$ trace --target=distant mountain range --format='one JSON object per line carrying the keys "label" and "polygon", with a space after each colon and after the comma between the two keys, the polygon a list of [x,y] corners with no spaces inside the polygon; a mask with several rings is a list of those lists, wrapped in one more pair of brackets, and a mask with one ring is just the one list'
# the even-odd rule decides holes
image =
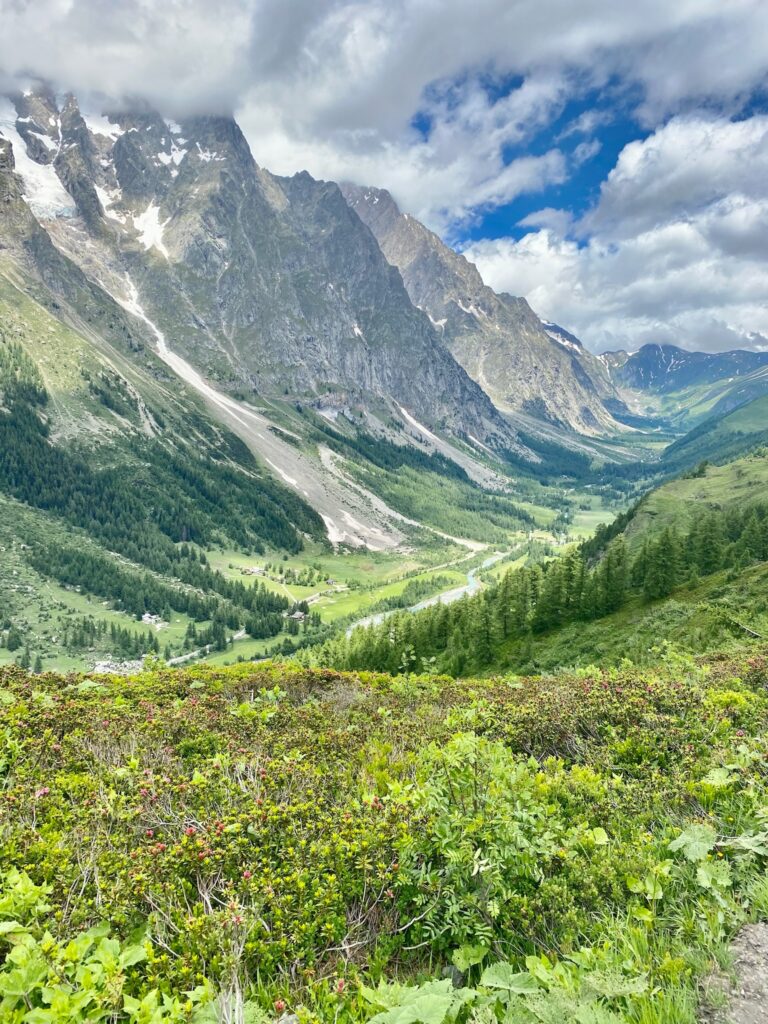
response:
{"label": "distant mountain range", "polygon": [[632,354],[622,351],[605,353],[599,357],[617,390],[634,412],[652,416],[661,414],[679,429],[688,429],[706,420],[723,415],[768,392],[768,352],[744,350],[710,353],[685,350],[675,346],[648,344]]}
{"label": "distant mountain range", "polygon": [[610,370],[611,377],[616,383],[640,390],[655,391],[662,394],[704,384],[712,384],[727,378],[744,377],[768,365],[768,352],[737,350],[719,353],[710,353],[685,350],[675,346],[647,344],[632,354],[621,352],[606,353],[602,358]]}

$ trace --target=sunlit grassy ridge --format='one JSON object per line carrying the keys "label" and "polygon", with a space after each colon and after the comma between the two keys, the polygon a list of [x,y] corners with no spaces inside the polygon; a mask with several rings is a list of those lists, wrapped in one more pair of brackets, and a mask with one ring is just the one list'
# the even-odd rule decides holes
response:
{"label": "sunlit grassy ridge", "polygon": [[650,492],[639,504],[635,515],[626,529],[626,539],[632,549],[636,549],[644,538],[657,535],[665,529],[676,529],[682,534],[690,529],[695,520],[710,510],[744,509],[757,504],[764,504],[768,496],[768,460],[765,449],[761,448],[756,452],[723,465],[708,465],[695,473],[690,473],[668,482]]}
{"label": "sunlit grassy ridge", "polygon": [[[272,665],[149,671],[133,678],[31,677],[12,669],[0,677],[0,822],[4,884],[0,902],[0,942],[15,953],[0,976],[0,1007],[9,1021],[46,1021],[52,991],[83,992],[87,977],[60,964],[107,956],[98,937],[108,929],[115,938],[109,986],[96,984],[73,1020],[143,1020],[223,1019],[249,999],[251,1020],[274,1019],[287,1008],[306,1021],[580,1021],[693,1022],[697,981],[743,919],[768,911],[763,872],[767,856],[768,661],[761,655],[698,664],[669,655],[651,669],[590,670],[551,678],[473,680],[345,674]],[[427,982],[453,963],[463,994],[437,981],[424,989],[386,987],[394,979],[411,986]],[[62,941],[102,925],[66,962]],[[23,999],[9,980],[16,970],[29,970]],[[139,1015],[140,999],[158,1007],[156,1017]]]}

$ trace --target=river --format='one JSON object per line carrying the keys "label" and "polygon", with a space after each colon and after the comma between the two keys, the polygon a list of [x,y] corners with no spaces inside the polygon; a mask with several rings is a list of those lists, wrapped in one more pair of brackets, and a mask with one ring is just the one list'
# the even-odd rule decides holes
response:
{"label": "river", "polygon": [[348,627],[345,635],[350,636],[354,629],[378,624],[397,612],[406,610],[416,612],[437,604],[450,604],[466,596],[471,596],[478,592],[482,585],[481,581],[477,578],[479,573],[508,555],[512,552],[498,552],[487,558],[478,566],[467,571],[467,580],[466,584],[444,591],[421,601],[406,609],[390,609],[367,616],[358,620]]}

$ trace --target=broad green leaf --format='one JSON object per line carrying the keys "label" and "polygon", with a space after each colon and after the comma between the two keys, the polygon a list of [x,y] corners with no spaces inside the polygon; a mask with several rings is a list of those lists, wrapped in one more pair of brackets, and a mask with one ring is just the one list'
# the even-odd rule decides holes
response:
{"label": "broad green leaf", "polygon": [[674,840],[669,845],[670,851],[675,852],[681,849],[686,859],[694,862],[703,860],[715,845],[717,834],[712,826],[700,824],[693,824],[686,829]]}
{"label": "broad green leaf", "polygon": [[725,861],[719,860],[705,861],[699,864],[697,870],[697,883],[704,888],[728,888],[732,883],[731,873],[729,864]]}
{"label": "broad green leaf", "polygon": [[120,955],[119,959],[121,968],[125,969],[138,963],[146,959],[147,955],[146,949],[141,945],[134,945],[125,949]]}
{"label": "broad green leaf", "polygon": [[607,832],[601,827],[596,827],[592,829],[592,837],[595,844],[599,846],[606,845],[609,843],[609,838]]}
{"label": "broad green leaf", "polygon": [[735,778],[727,768],[723,767],[715,767],[703,778],[702,782],[716,788],[722,788],[727,786],[734,782]]}
{"label": "broad green leaf", "polygon": [[639,906],[632,907],[632,916],[636,919],[647,924],[651,924],[655,918],[654,913],[650,908]]}
{"label": "broad green leaf", "polygon": [[739,836],[720,845],[761,856],[768,856],[768,831],[754,835],[746,834]]}
{"label": "broad green leaf", "polygon": [[452,957],[452,961],[459,971],[464,972],[470,967],[481,963],[489,951],[489,946],[482,944],[465,944],[453,952]]}
{"label": "broad green leaf", "polygon": [[498,963],[486,968],[482,975],[480,984],[485,987],[507,991],[513,994],[522,995],[539,991],[539,987],[536,981],[529,972],[516,972],[513,966],[508,963]]}
{"label": "broad green leaf", "polygon": [[454,998],[451,993],[426,993],[417,995],[406,1003],[376,1015],[369,1024],[443,1024],[447,1015],[453,1004]]}
{"label": "broad green leaf", "polygon": [[649,872],[646,877],[644,884],[644,889],[646,897],[649,901],[657,901],[663,899],[663,888],[658,878],[653,874]]}

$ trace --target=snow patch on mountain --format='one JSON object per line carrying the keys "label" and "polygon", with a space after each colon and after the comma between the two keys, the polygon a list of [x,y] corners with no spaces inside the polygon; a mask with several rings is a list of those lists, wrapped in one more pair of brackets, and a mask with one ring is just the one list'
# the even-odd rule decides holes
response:
{"label": "snow patch on mountain", "polygon": [[94,187],[101,205],[104,212],[105,216],[122,224],[126,224],[127,216],[110,208],[122,200],[122,193],[119,188],[110,191],[96,184]]}
{"label": "snow patch on mountain", "polygon": [[189,150],[179,147],[172,141],[170,153],[162,152],[158,153],[158,160],[162,163],[167,166],[172,163],[177,167],[186,155]]}
{"label": "snow patch on mountain", "polygon": [[204,162],[225,162],[225,157],[219,155],[218,152],[210,150],[201,146],[199,142],[196,145],[197,150],[200,160]]}
{"label": "snow patch on mountain", "polygon": [[479,317],[483,317],[487,319],[488,315],[484,310],[476,305],[472,302],[469,302],[466,306],[462,300],[456,300],[459,307],[464,313],[471,315],[477,318]]}
{"label": "snow patch on mountain", "polygon": [[91,134],[104,136],[110,139],[114,142],[124,134],[125,130],[118,124],[109,120],[105,115],[100,114],[86,113],[81,111],[82,116],[85,123]]}
{"label": "snow patch on mountain", "polygon": [[166,259],[170,259],[168,251],[163,241],[163,234],[165,226],[169,223],[170,218],[163,222],[159,220],[160,212],[159,207],[151,201],[144,213],[133,218],[133,226],[139,233],[139,240],[146,250],[157,248]]}
{"label": "snow patch on mountain", "polygon": [[23,197],[34,214],[42,220],[76,216],[76,207],[74,201],[61,182],[52,164],[39,164],[28,155],[26,144],[16,129],[16,111],[10,101],[0,97],[0,135],[12,144],[16,172],[22,177],[24,188]]}
{"label": "snow patch on mountain", "polygon": [[542,319],[542,325],[544,326],[545,332],[550,338],[565,348],[578,353],[582,352],[582,347],[575,342],[560,330],[556,324]]}

